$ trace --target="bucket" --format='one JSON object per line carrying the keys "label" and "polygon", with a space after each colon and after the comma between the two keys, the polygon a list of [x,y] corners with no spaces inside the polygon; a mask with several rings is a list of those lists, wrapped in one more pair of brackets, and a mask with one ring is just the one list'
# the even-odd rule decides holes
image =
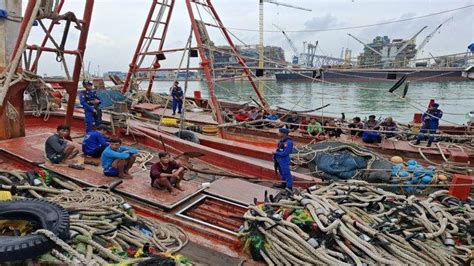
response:
{"label": "bucket", "polygon": [[204,125],[206,126],[202,126],[202,134],[209,135],[217,135],[218,133],[218,128],[216,126],[208,125]]}
{"label": "bucket", "polygon": [[200,90],[196,90],[195,92],[194,90],[194,99],[196,100],[200,100],[202,99],[201,92]]}
{"label": "bucket", "polygon": [[176,127],[178,124],[178,120],[175,118],[161,118],[160,123],[165,126]]}
{"label": "bucket", "polygon": [[413,123],[416,124],[421,124],[422,122],[422,114],[420,113],[415,113],[413,119]]}

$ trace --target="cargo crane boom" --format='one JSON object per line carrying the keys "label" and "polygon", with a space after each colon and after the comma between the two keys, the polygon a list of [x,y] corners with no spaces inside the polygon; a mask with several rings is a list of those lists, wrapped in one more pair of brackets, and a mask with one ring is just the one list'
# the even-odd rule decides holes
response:
{"label": "cargo crane boom", "polygon": [[416,60],[417,57],[421,50],[423,50],[424,46],[428,43],[435,34],[443,25],[444,24],[450,20],[454,18],[452,17],[450,17],[450,18],[443,22],[439,25],[429,34],[428,34],[422,42],[417,48],[417,50],[414,58],[412,59]]}
{"label": "cargo crane boom", "polygon": [[347,34],[358,42],[362,44],[365,47],[369,49],[375,53],[383,57],[383,54],[380,52],[371,47],[351,34],[349,33]]}
{"label": "cargo crane boom", "polygon": [[259,50],[258,48],[259,58],[258,67],[263,70],[264,66],[264,39],[263,35],[264,29],[264,2],[269,3],[290,8],[302,10],[311,12],[313,10],[305,8],[288,4],[272,0],[259,0]]}
{"label": "cargo crane boom", "polygon": [[298,51],[292,40],[289,37],[284,30],[275,24],[271,24],[275,27],[282,32],[282,33],[285,37],[287,41],[290,46],[290,47],[294,53],[294,55],[292,59],[292,63],[294,64],[298,64],[299,59],[298,55]]}
{"label": "cargo crane boom", "polygon": [[416,39],[417,36],[428,27],[426,26],[425,26],[420,30],[413,36],[408,40],[398,49],[397,50],[394,55],[390,56],[392,57],[395,57],[400,53],[409,45],[414,43]]}

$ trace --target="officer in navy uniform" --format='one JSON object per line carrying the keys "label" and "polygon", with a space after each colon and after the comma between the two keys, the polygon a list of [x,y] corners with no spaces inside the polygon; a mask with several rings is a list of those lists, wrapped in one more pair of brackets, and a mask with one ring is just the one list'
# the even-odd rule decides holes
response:
{"label": "officer in navy uniform", "polygon": [[179,85],[179,81],[175,81],[173,87],[171,87],[170,91],[172,98],[172,105],[173,115],[177,114],[176,113],[176,109],[177,109],[179,114],[182,112],[183,102],[184,97],[184,93],[182,89]]}
{"label": "officer in navy uniform", "polygon": [[435,137],[431,134],[435,134],[439,126],[439,121],[443,114],[442,110],[438,109],[439,105],[438,103],[433,103],[429,108],[422,116],[422,126],[414,144],[416,145],[420,144],[420,141],[424,138],[427,133],[429,134],[427,147],[430,147]]}
{"label": "officer in navy uniform", "polygon": [[89,81],[83,81],[83,86],[85,90],[80,92],[80,102],[83,107],[85,115],[85,121],[86,133],[93,131],[95,127],[101,126],[102,120],[102,114],[100,106],[101,102],[96,93],[93,89],[93,84]]}
{"label": "officer in navy uniform", "polygon": [[281,188],[286,188],[292,191],[293,182],[293,178],[291,174],[290,166],[291,160],[290,155],[293,149],[293,141],[288,135],[290,131],[286,128],[279,128],[279,135],[281,138],[278,144],[276,151],[273,152],[273,158],[275,165],[275,169],[277,169],[281,177],[284,182]]}

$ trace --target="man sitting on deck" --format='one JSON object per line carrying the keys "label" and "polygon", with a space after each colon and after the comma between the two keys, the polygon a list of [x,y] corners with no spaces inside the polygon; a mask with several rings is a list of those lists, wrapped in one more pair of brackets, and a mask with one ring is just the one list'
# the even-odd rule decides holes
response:
{"label": "man sitting on deck", "polygon": [[181,180],[183,179],[185,168],[181,166],[173,160],[171,159],[169,154],[165,152],[160,152],[158,156],[160,161],[152,165],[150,172],[151,186],[157,188],[165,188],[174,195],[178,194],[175,189],[183,191],[180,185]]}
{"label": "man sitting on deck", "polygon": [[[353,122],[348,125],[349,128],[362,129],[364,128],[364,124],[361,121],[360,117],[354,117],[352,121]],[[360,136],[362,135],[363,131],[361,131],[351,130],[350,133],[351,135]]]}
{"label": "man sitting on deck", "polygon": [[250,121],[254,121],[257,120],[258,112],[259,111],[257,107],[253,107],[253,109],[252,107],[249,113],[249,119]]}
{"label": "man sitting on deck", "polygon": [[312,136],[318,139],[321,137],[319,136],[323,134],[323,128],[319,122],[317,122],[315,118],[311,118],[310,121],[310,122],[307,126],[307,133]]}
{"label": "man sitting on deck", "polygon": [[307,117],[303,117],[303,118],[299,126],[299,129],[300,133],[305,134],[307,134],[307,126],[309,123],[309,119]]}
{"label": "man sitting on deck", "polygon": [[336,138],[339,138],[343,132],[342,131],[341,129],[337,127],[336,121],[331,119],[332,120],[326,121],[324,123],[324,129],[329,139],[333,137]]}
{"label": "man sitting on deck", "polygon": [[280,118],[275,110],[271,110],[269,114],[265,116],[265,119],[269,120],[270,123],[267,126],[267,127],[272,128],[280,128],[284,126],[280,119]]}
{"label": "man sitting on deck", "polygon": [[376,131],[371,131],[374,130],[378,130],[381,128],[380,127],[375,115],[370,115],[368,120],[366,121],[365,122],[364,128],[371,130],[369,131],[364,131],[362,134],[362,140],[366,143],[381,143],[382,139],[382,137],[380,133]]}
{"label": "man sitting on deck", "polygon": [[370,115],[368,120],[366,121],[365,122],[365,128],[370,129],[378,130],[377,129],[379,128],[379,124],[377,120],[376,121],[376,116],[374,115]]}
{"label": "man sitting on deck", "polygon": [[298,116],[297,112],[291,112],[291,115],[287,118],[285,122],[286,122],[286,128],[291,129],[289,130],[294,131],[298,130],[300,121],[300,119]]}
{"label": "man sitting on deck", "polygon": [[234,121],[235,118],[234,115],[230,109],[229,108],[225,108],[224,111],[221,112],[222,117],[224,121],[224,122],[229,123],[235,122]]}
{"label": "man sitting on deck", "polygon": [[235,118],[237,123],[238,122],[242,122],[249,121],[250,118],[248,114],[245,110],[241,109],[236,115]]}
{"label": "man sitting on deck", "polygon": [[133,165],[136,159],[138,151],[132,147],[121,146],[122,141],[117,138],[112,138],[110,142],[109,146],[104,150],[101,156],[101,162],[103,169],[104,175],[113,177],[117,177],[127,179],[131,179],[132,177],[128,172]]}
{"label": "man sitting on deck", "polygon": [[96,131],[89,132],[85,135],[82,146],[82,150],[85,156],[86,156],[85,163],[90,164],[95,162],[87,158],[89,157],[96,158],[100,158],[103,152],[109,145],[105,136],[107,130],[105,126],[101,125],[94,130]]}
{"label": "man sitting on deck", "polygon": [[46,140],[45,146],[45,150],[47,158],[54,164],[58,164],[64,161],[74,158],[79,152],[75,147],[67,142],[64,137],[69,134],[70,126],[66,125],[59,125],[57,128],[57,132]]}
{"label": "man sitting on deck", "polygon": [[393,131],[384,133],[387,138],[395,137],[396,135],[395,131],[399,130],[398,129],[396,122],[394,122],[392,117],[387,117],[380,125],[382,130],[385,131]]}

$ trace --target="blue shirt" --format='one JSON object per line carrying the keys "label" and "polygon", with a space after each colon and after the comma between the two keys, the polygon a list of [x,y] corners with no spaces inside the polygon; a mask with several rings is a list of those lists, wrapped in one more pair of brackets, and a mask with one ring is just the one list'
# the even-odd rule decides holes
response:
{"label": "blue shirt", "polygon": [[93,103],[94,100],[98,100],[100,101],[100,99],[97,95],[95,91],[91,90],[83,90],[85,91],[81,91],[79,95],[80,97],[80,102],[84,109],[86,115],[86,119],[87,119],[87,115],[93,114],[94,109],[100,105],[100,102],[99,103],[97,106],[94,104]]}
{"label": "blue shirt", "polygon": [[130,155],[133,155],[139,153],[136,149],[129,147],[124,146],[120,146],[117,150],[113,150],[109,145],[103,152],[101,156],[101,163],[104,170],[112,167],[112,163],[117,159],[126,159],[130,157]]}
{"label": "blue shirt", "polygon": [[270,114],[266,116],[266,119],[274,121],[278,120],[280,118],[276,115]]}
{"label": "blue shirt", "polygon": [[82,151],[86,154],[91,154],[95,152],[98,148],[103,147],[107,147],[108,145],[107,141],[104,135],[101,133],[97,131],[94,131],[87,133],[84,138],[82,146]]}
{"label": "blue shirt", "polygon": [[278,161],[279,162],[287,162],[289,163],[291,159],[290,156],[293,150],[293,143],[292,139],[287,136],[286,136],[279,141],[278,146],[274,155],[274,159]]}
{"label": "blue shirt", "polygon": [[437,110],[430,110],[424,113],[423,113],[422,117],[423,125],[425,128],[437,128],[439,124],[439,119],[443,116],[443,112],[439,109],[435,109]]}
{"label": "blue shirt", "polygon": [[182,87],[173,87],[172,90],[171,95],[173,99],[173,100],[177,100],[182,101],[183,99],[183,92],[181,88]]}

